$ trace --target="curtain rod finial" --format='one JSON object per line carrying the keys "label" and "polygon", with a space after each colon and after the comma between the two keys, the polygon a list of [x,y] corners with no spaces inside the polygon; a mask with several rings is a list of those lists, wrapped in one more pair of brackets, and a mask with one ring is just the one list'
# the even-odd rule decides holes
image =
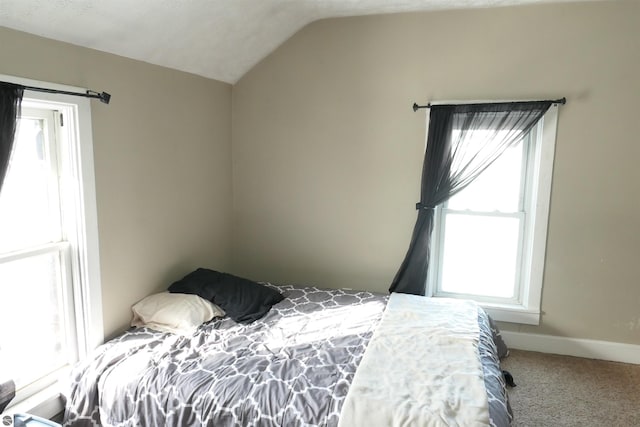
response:
{"label": "curtain rod finial", "polygon": [[416,112],[420,109],[426,108],[430,108],[431,106],[431,104],[429,103],[426,105],[419,105],[416,103],[414,103],[412,107],[414,112]]}
{"label": "curtain rod finial", "polygon": [[109,104],[111,96],[109,93],[103,92],[100,95],[100,101],[106,104]]}

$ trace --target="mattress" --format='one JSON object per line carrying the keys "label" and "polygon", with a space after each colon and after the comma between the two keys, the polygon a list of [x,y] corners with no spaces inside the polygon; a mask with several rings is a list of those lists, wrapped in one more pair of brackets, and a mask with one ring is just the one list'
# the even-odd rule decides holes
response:
{"label": "mattress", "polygon": [[[268,284],[286,297],[260,319],[248,324],[239,324],[228,318],[215,319],[200,326],[192,336],[183,336],[160,332],[145,328],[134,328],[100,346],[91,357],[74,367],[67,397],[64,425],[77,426],[338,426],[343,405],[356,372],[374,332],[380,324],[389,296],[362,291],[321,289],[316,287],[276,286]],[[482,380],[487,394],[488,426],[503,427],[510,426],[511,416],[492,333],[486,314],[480,308],[477,315],[478,344],[477,355],[483,374]]]}

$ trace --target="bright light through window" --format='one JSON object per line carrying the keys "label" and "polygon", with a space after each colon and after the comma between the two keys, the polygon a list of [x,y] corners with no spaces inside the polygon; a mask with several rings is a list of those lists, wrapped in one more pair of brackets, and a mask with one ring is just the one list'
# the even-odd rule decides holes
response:
{"label": "bright light through window", "polygon": [[[440,231],[438,288],[441,293],[493,298],[512,300],[517,297],[520,269],[519,262],[521,254],[523,224],[525,217],[523,210],[524,176],[526,169],[526,138],[509,148],[498,158],[475,180],[471,184],[454,196],[441,208],[440,219]],[[487,136],[481,131],[477,131],[471,143],[486,143]]]}
{"label": "bright light through window", "polygon": [[446,292],[506,298],[513,298],[516,276],[516,261],[518,249],[519,227],[519,220],[515,218],[503,218],[467,215],[453,214],[446,215],[444,248],[442,272],[442,290]]}
{"label": "bright light through window", "polygon": [[58,207],[57,187],[55,183],[55,159],[51,159],[49,153],[49,136],[46,127],[51,125],[49,119],[50,113],[40,112],[43,118],[23,118],[19,120],[9,169],[0,196],[0,253],[22,249],[36,245],[48,243],[60,239],[60,225]]}
{"label": "bright light through window", "polygon": [[9,372],[5,372],[3,376],[12,378],[19,389],[50,373],[55,371],[68,363],[68,356],[65,352],[67,345],[59,266],[60,265],[59,253],[49,253],[0,264],[0,301],[16,302],[2,305],[0,312],[0,346],[4,367],[11,367]]}
{"label": "bright light through window", "polygon": [[515,212],[521,209],[523,157],[523,144],[522,143],[508,149],[499,158],[465,189],[451,198],[446,205],[450,209],[461,210]]}

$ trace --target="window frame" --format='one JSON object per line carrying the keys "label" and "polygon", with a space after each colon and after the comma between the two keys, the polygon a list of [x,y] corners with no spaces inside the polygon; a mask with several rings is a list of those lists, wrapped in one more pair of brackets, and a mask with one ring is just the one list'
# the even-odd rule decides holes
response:
{"label": "window frame", "polygon": [[[73,202],[62,209],[72,211],[73,224],[66,223],[62,229],[72,229],[72,236],[62,236],[68,243],[56,243],[39,247],[36,251],[52,252],[59,251],[61,258],[60,271],[72,284],[64,292],[65,301],[71,304],[67,315],[74,318],[75,327],[70,336],[75,335],[75,342],[68,343],[78,359],[83,359],[104,340],[97,212],[90,99],[69,95],[25,90],[22,103],[24,108],[33,107],[55,108],[64,115],[64,127],[57,137],[59,145],[58,150],[61,154],[57,160],[59,168],[63,168],[71,174],[67,178],[74,181],[75,185],[61,186],[65,200]],[[34,388],[26,387],[7,408],[7,412],[31,412],[43,416],[53,416],[64,408],[59,394],[61,386],[53,372],[47,386]],[[50,89],[84,93],[87,89],[4,75],[0,75],[1,80],[13,83]],[[55,121],[59,121],[59,114],[54,114]],[[63,221],[69,220],[63,214]],[[11,256],[21,256],[17,252]]]}
{"label": "window frame", "polygon": [[525,220],[521,226],[524,227],[520,251],[519,278],[518,291],[513,301],[498,301],[480,296],[439,292],[438,287],[438,278],[442,263],[440,252],[443,229],[443,204],[436,207],[434,214],[434,228],[431,237],[432,252],[427,281],[427,295],[435,297],[465,298],[477,301],[495,320],[516,323],[535,325],[540,324],[541,304],[548,224],[551,198],[551,189],[557,129],[558,109],[556,105],[552,105],[531,133],[528,149],[528,155],[530,159],[524,172],[527,197],[523,200]]}
{"label": "window frame", "polygon": [[[522,299],[523,288],[522,284],[524,273],[523,263],[526,258],[525,254],[527,247],[526,242],[532,224],[529,223],[527,213],[531,205],[532,195],[531,180],[534,167],[533,153],[540,124],[539,123],[522,139],[523,143],[520,173],[520,180],[517,210],[509,212],[481,210],[465,210],[449,208],[450,198],[436,208],[434,215],[438,225],[436,231],[439,235],[434,238],[435,249],[433,259],[436,265],[435,272],[435,284],[434,295],[439,297],[460,298],[468,298],[488,304],[510,305],[519,304]],[[509,298],[470,294],[459,292],[447,292],[442,289],[442,276],[444,264],[444,241],[448,214],[500,218],[512,218],[518,220],[518,236],[515,272],[514,279],[513,296]]]}

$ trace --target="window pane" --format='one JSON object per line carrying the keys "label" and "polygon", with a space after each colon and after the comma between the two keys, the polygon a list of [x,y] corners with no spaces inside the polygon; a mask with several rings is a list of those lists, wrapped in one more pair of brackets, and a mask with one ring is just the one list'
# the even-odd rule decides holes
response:
{"label": "window pane", "polygon": [[45,119],[20,118],[10,165],[0,196],[0,253],[8,252],[54,241],[60,234],[60,226],[56,210],[57,206],[55,187],[51,188],[52,182],[55,183],[55,174],[52,170],[45,139]]}
{"label": "window pane", "polygon": [[18,388],[27,385],[37,379],[65,365],[68,361],[68,356],[64,350],[66,346],[64,317],[62,313],[61,283],[59,266],[60,255],[56,252],[0,264],[0,299],[1,303],[0,318],[0,370],[0,377],[13,378]]}
{"label": "window pane", "polygon": [[518,251],[519,231],[519,218],[453,214],[446,214],[445,235],[444,239],[443,262],[441,273],[441,290],[446,292],[506,298],[513,297],[516,277],[516,263]]}
{"label": "window pane", "polygon": [[509,148],[489,167],[474,181],[467,187],[449,200],[447,206],[451,209],[462,210],[467,209],[475,211],[485,211],[516,212],[520,210],[522,170],[523,166],[523,145],[522,141],[514,147]]}

